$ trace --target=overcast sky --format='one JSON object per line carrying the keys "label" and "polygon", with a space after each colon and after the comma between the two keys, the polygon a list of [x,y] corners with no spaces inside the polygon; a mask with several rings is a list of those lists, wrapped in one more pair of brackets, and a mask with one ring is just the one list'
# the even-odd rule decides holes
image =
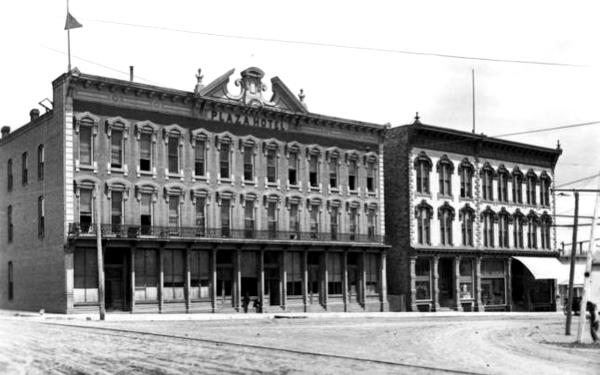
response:
{"label": "overcast sky", "polygon": [[[396,126],[412,122],[417,110],[423,123],[471,131],[471,69],[475,69],[477,131],[491,136],[519,131],[595,121],[600,121],[600,4],[596,1],[360,1],[238,1],[70,0],[70,11],[84,27],[71,31],[72,64],[85,73],[128,79],[128,66],[135,65],[136,81],[191,91],[194,87],[196,70],[201,67],[206,84],[232,67],[236,69],[234,76],[251,65],[265,70],[267,84],[272,76],[279,76],[295,94],[304,89],[309,110],[318,113]],[[65,18],[66,0],[21,0],[0,2],[1,70],[0,125],[9,125],[14,129],[26,123],[29,110],[45,97],[51,98],[51,81],[67,70]],[[509,137],[513,140],[553,148],[559,139],[564,151],[556,171],[557,184],[598,173],[600,169],[600,124],[573,129]],[[483,61],[233,38],[199,33],[240,36],[474,57],[584,65],[579,67]],[[557,213],[572,213],[572,197],[558,198]],[[593,197],[583,198],[582,214],[592,215]],[[596,181],[586,181],[573,187],[597,187]],[[114,23],[154,26],[149,28],[118,25]],[[570,241],[570,231],[560,235],[562,240]],[[578,238],[588,240],[589,232],[583,231]],[[170,31],[166,29],[175,29],[195,32]]]}

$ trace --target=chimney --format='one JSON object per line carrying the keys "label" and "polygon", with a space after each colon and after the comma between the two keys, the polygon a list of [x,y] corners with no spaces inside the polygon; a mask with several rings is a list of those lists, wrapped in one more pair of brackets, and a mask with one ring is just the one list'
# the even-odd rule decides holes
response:
{"label": "chimney", "polygon": [[134,78],[134,66],[129,66],[130,76],[130,81],[133,82]]}
{"label": "chimney", "polygon": [[0,131],[1,131],[1,137],[4,138],[10,133],[10,127],[8,126],[3,126]]}
{"label": "chimney", "polygon": [[40,111],[37,109],[35,108],[31,110],[29,114],[30,114],[30,121],[32,122],[39,118],[40,114]]}

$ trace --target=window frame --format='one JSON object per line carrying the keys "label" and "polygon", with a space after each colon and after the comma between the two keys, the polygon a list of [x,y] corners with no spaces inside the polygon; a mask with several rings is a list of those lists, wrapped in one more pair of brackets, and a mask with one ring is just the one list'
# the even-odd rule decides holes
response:
{"label": "window frame", "polygon": [[38,198],[38,237],[39,239],[43,239],[45,235],[45,199],[41,194]]}
{"label": "window frame", "polygon": [[37,150],[37,169],[38,181],[40,181],[44,180],[45,168],[45,149],[43,144],[39,144]]}
{"label": "window frame", "polygon": [[26,151],[22,153],[22,185],[24,186],[28,185],[28,152]]}

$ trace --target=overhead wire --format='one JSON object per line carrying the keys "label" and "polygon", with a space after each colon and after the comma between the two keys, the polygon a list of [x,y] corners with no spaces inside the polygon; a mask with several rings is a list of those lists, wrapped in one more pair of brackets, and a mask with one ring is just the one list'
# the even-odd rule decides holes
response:
{"label": "overhead wire", "polygon": [[600,177],[600,173],[585,177],[575,180],[560,184],[555,186],[554,189],[560,188],[565,186],[570,185],[581,182],[586,181],[588,181],[596,177]]}

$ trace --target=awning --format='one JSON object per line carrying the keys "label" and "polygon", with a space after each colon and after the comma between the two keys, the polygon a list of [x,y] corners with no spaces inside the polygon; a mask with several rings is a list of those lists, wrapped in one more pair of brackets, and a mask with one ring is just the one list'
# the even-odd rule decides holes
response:
{"label": "awning", "polygon": [[[535,279],[556,279],[559,285],[568,284],[569,280],[570,267],[570,263],[561,263],[558,259],[550,257],[512,257],[521,262],[531,273]],[[576,264],[575,263],[574,281],[574,285],[582,285],[583,283],[585,268],[585,263]]]}

